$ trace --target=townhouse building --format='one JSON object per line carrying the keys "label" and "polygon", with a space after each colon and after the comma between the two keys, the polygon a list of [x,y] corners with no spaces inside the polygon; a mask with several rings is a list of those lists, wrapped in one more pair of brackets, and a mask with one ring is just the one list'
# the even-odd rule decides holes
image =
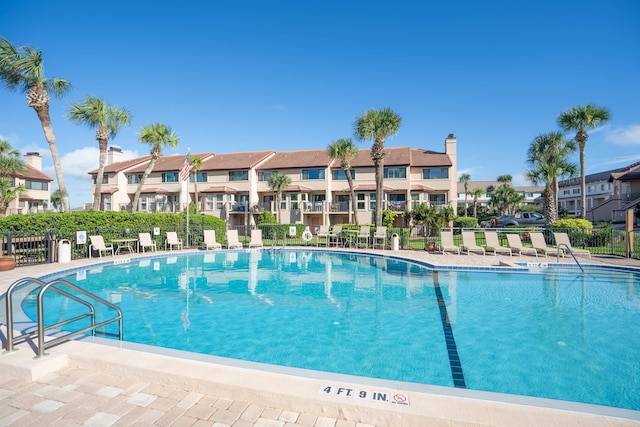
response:
{"label": "townhouse building", "polygon": [[[159,159],[144,183],[137,211],[152,211],[175,212],[184,209],[188,203],[197,203],[204,214],[218,216],[231,226],[254,225],[258,215],[266,210],[283,216],[277,220],[282,223],[302,223],[310,226],[312,230],[321,225],[353,222],[352,203],[356,204],[359,223],[372,223],[376,204],[374,164],[369,155],[370,149],[362,149],[351,163],[356,200],[350,200],[349,188],[344,171],[340,167],[340,161],[330,158],[326,149],[278,152],[273,150],[222,154],[208,153],[190,154],[200,158],[203,164],[201,169],[192,173],[188,181],[179,180],[179,171],[185,160],[185,155],[164,156]],[[451,134],[444,140],[444,152],[408,147],[386,148],[384,162],[384,194],[383,207],[402,212],[418,203],[427,203],[434,206],[457,206],[456,163],[456,137]],[[101,190],[101,210],[130,210],[138,184],[150,160],[149,156],[123,161],[120,149],[110,147]],[[269,177],[276,171],[291,177],[291,183],[282,193],[280,210],[275,204],[275,194],[268,184]],[[89,172],[93,179],[92,190],[97,176],[97,169]]]}
{"label": "townhouse building", "polygon": [[[488,206],[492,197],[492,193],[487,190],[492,187],[495,189],[504,184],[498,181],[471,181],[467,183],[467,191],[470,193],[479,187],[482,190],[482,194],[477,198],[477,206]],[[538,186],[511,186],[520,196],[521,194],[524,198],[523,204],[541,204],[541,197],[544,187]],[[457,198],[459,207],[465,207],[465,183],[461,182],[457,182]],[[466,199],[468,208],[472,208],[474,197],[470,194],[468,194]]]}
{"label": "townhouse building", "polygon": [[26,191],[10,202],[5,215],[16,214],[24,214],[42,212],[49,208],[50,204],[50,183],[54,180],[42,172],[42,158],[38,152],[30,152],[23,156],[26,168],[26,172],[18,173],[11,177],[13,188],[24,184]]}

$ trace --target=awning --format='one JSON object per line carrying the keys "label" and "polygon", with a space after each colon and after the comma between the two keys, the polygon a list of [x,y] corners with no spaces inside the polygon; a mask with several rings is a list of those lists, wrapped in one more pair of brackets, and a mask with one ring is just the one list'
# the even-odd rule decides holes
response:
{"label": "awning", "polygon": [[142,193],[163,194],[167,194],[168,192],[168,190],[164,188],[160,187],[156,187],[158,188],[152,188],[142,189],[141,192]]}
{"label": "awning", "polygon": [[434,189],[430,187],[419,184],[413,184],[415,185],[411,185],[411,191],[419,191],[426,192],[433,191]]}
{"label": "awning", "polygon": [[237,193],[237,189],[231,187],[225,186],[218,186],[214,187],[209,187],[205,189],[201,190],[198,191],[201,193],[218,193],[233,194]]}
{"label": "awning", "polygon": [[[371,192],[376,190],[376,185],[374,184],[366,184],[362,185],[357,185],[354,187],[354,191]],[[383,186],[383,192],[390,193],[388,192],[396,191],[395,189],[385,186]],[[349,192],[350,190],[348,186],[347,188],[343,190],[345,192]]]}
{"label": "awning", "polygon": [[101,194],[113,194],[118,191],[118,188],[110,188],[106,189],[101,189]]}
{"label": "awning", "polygon": [[287,187],[286,187],[284,191],[287,192],[309,192],[313,190],[311,188],[299,185],[291,185]]}

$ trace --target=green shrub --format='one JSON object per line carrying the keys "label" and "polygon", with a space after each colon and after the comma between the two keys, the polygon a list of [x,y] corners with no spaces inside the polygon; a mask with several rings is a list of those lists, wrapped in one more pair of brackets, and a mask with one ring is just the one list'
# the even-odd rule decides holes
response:
{"label": "green shrub", "polygon": [[564,218],[556,221],[551,225],[552,229],[556,230],[567,229],[580,229],[586,232],[590,232],[593,228],[593,224],[589,221],[585,219],[575,218]]}
{"label": "green shrub", "polygon": [[479,226],[477,218],[473,217],[456,217],[453,222],[453,226],[457,228],[478,228]]}
{"label": "green shrub", "polygon": [[275,215],[270,211],[265,211],[261,213],[260,213],[256,220],[256,224],[258,225],[265,224],[275,224],[277,223]]}

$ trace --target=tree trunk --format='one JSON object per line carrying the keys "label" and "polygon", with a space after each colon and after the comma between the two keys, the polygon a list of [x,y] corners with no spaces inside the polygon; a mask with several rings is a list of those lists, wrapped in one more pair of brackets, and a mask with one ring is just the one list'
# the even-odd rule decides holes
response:
{"label": "tree trunk", "polygon": [[580,159],[581,181],[581,216],[584,220],[586,217],[586,194],[585,190],[586,188],[585,165],[585,144],[580,142]]}
{"label": "tree trunk", "polygon": [[141,190],[145,182],[147,177],[152,171],[155,165],[157,158],[153,155],[146,169],[145,170],[140,182],[137,187],[136,191],[132,205],[132,212],[138,212],[138,207],[140,196]]}
{"label": "tree trunk", "polygon": [[104,173],[104,170],[106,162],[108,141],[107,139],[98,139],[99,147],[99,167],[97,173],[96,183],[95,188],[93,199],[93,210],[100,210],[101,200],[101,190]]}
{"label": "tree trunk", "polygon": [[357,203],[354,189],[353,180],[350,173],[350,169],[345,167],[344,172],[345,172],[349,187],[352,206],[352,210],[354,217],[354,222],[357,227],[359,224],[358,220],[357,207]]}
{"label": "tree trunk", "polygon": [[376,197],[375,222],[376,226],[382,226],[382,214],[383,192],[384,161],[384,140],[375,140],[371,150],[371,157],[374,163],[375,167]]}

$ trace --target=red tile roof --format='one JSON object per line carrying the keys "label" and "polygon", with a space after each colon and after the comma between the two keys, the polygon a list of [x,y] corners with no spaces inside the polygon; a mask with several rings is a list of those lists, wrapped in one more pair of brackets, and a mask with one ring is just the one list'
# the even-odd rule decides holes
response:
{"label": "red tile roof", "polygon": [[[28,164],[25,163],[26,171],[22,173],[16,173],[16,177],[20,179],[26,180],[45,181],[50,182],[54,180],[47,175]],[[25,199],[25,197],[21,197],[21,199]]]}
{"label": "red tile roof", "polygon": [[325,148],[324,150],[306,150],[282,152],[278,152],[262,164],[256,169],[261,171],[268,170],[275,170],[291,168],[309,168],[313,167],[318,168],[325,168],[329,166],[333,160],[329,156],[328,152]]}
{"label": "red tile roof", "polygon": [[267,151],[262,151],[239,153],[217,154],[203,162],[203,166],[202,170],[243,170],[252,168],[273,154],[274,150],[265,150]]}

